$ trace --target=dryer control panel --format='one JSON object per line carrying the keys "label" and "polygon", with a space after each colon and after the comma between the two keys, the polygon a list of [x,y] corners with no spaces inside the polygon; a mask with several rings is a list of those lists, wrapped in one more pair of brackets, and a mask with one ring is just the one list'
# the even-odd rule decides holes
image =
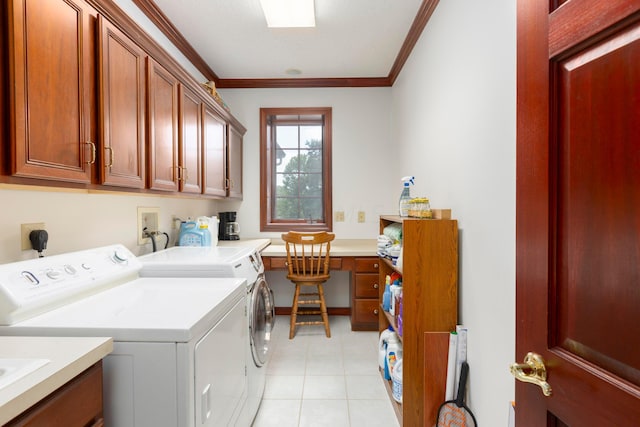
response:
{"label": "dryer control panel", "polygon": [[124,278],[136,277],[140,268],[140,263],[132,253],[122,245],[112,245],[105,247],[0,265],[0,325],[10,325],[122,283]]}

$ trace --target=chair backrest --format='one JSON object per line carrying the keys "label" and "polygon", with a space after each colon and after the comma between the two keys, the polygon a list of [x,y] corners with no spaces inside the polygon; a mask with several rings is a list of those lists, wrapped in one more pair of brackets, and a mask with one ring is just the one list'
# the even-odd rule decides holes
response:
{"label": "chair backrest", "polygon": [[325,279],[329,277],[330,242],[334,240],[335,235],[326,231],[318,232],[297,232],[291,231],[282,235],[282,238],[285,243],[287,254],[288,276],[291,279],[296,277],[306,280],[310,280],[314,278]]}

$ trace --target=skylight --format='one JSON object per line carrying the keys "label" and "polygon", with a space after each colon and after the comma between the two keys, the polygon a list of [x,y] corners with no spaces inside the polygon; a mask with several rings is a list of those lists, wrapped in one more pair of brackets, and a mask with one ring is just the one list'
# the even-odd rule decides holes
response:
{"label": "skylight", "polygon": [[267,22],[268,27],[274,28],[301,27],[315,27],[315,23],[314,0],[260,0],[261,5]]}

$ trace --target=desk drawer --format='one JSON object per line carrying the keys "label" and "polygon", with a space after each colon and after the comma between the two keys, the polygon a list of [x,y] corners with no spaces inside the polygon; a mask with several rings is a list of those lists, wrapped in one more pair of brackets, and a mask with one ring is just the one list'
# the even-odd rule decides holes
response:
{"label": "desk drawer", "polygon": [[[287,258],[285,257],[263,257],[263,261],[265,265],[265,270],[287,270],[287,264],[286,266]],[[330,257],[330,270],[342,270],[342,258],[338,257]]]}
{"label": "desk drawer", "polygon": [[358,273],[362,272],[377,273],[379,268],[379,257],[370,257],[366,258],[355,258],[355,271]]}
{"label": "desk drawer", "polygon": [[354,299],[352,310],[352,324],[358,324],[363,326],[368,325],[372,325],[372,328],[366,328],[366,330],[375,330],[378,323],[378,315],[380,308],[378,300],[364,299]]}
{"label": "desk drawer", "polygon": [[378,301],[379,293],[379,275],[376,273],[356,273],[355,276],[355,298],[372,298]]}

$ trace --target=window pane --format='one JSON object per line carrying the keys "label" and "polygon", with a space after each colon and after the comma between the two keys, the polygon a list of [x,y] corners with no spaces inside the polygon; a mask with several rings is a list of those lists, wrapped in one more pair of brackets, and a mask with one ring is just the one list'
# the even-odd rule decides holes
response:
{"label": "window pane", "polygon": [[298,126],[275,126],[276,137],[276,141],[277,145],[281,148],[293,148],[297,149],[299,147],[298,132]]}
{"label": "window pane", "polygon": [[276,162],[276,173],[294,172],[298,172],[300,170],[298,150],[277,150],[281,152],[283,157],[281,159],[279,164],[277,159]]}

